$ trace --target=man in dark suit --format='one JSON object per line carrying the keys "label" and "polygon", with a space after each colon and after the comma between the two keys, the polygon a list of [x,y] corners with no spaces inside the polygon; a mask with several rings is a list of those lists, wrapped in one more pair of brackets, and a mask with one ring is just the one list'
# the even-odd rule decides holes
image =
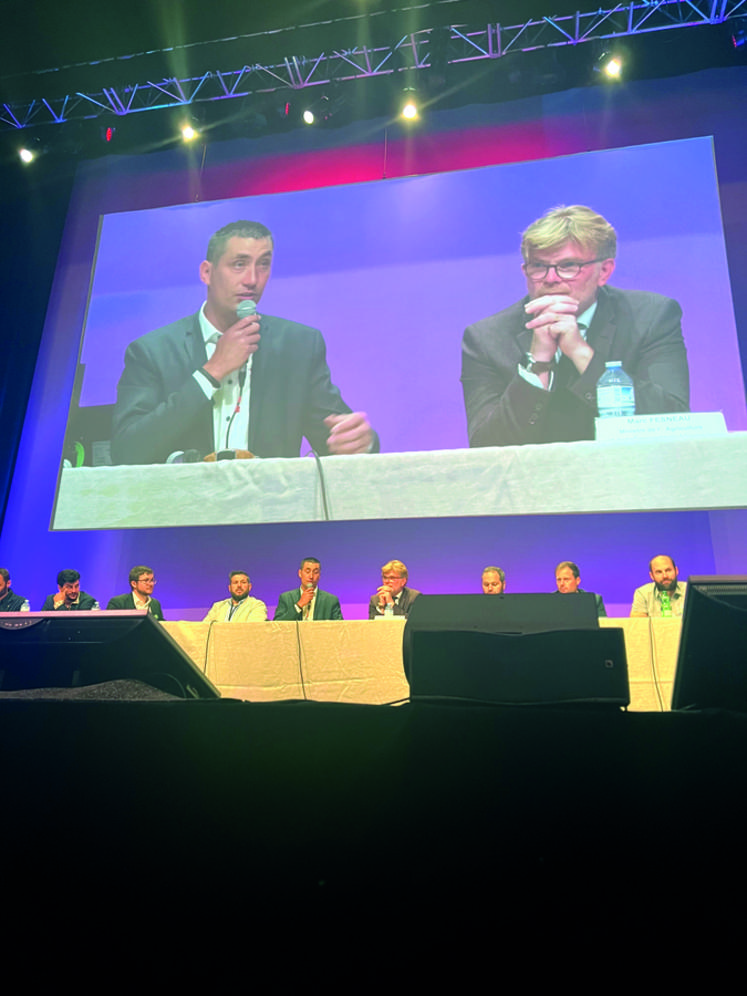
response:
{"label": "man in dark suit", "polygon": [[128,594],[112,597],[107,604],[107,610],[120,610],[147,609],[159,621],[165,620],[160,602],[151,596],[156,582],[153,570],[149,567],[141,565],[132,568],[129,574],[129,582],[131,590]]}
{"label": "man in dark suit", "polygon": [[28,599],[18,595],[13,592],[11,586],[11,576],[9,571],[5,568],[0,568],[0,613],[25,611],[29,611],[30,607]]}
{"label": "man in dark suit", "polygon": [[42,612],[57,611],[81,611],[100,610],[100,605],[94,597],[80,589],[80,574],[76,570],[66,569],[59,572],[56,579],[59,592],[47,596],[42,607]]}
{"label": "man in dark suit", "polygon": [[[566,561],[560,563],[556,568],[555,573],[557,593],[566,594],[580,592],[585,592],[581,587],[580,570],[577,564],[573,562]],[[607,616],[606,610],[601,595],[594,593],[594,598],[598,616],[603,617]]]}
{"label": "man in dark suit", "polygon": [[392,560],[383,565],[381,570],[382,582],[375,595],[371,597],[369,604],[369,619],[374,619],[390,616],[407,616],[414,601],[421,592],[407,587],[408,571],[404,563],[398,560]]}
{"label": "man in dark suit", "polygon": [[637,414],[689,411],[689,374],[681,324],[681,309],[674,300],[647,292],[621,290],[606,286],[615,268],[616,234],[609,222],[586,206],[554,209],[528,227],[522,238],[523,267],[529,296],[501,312],[476,323],[465,330],[462,349],[462,380],[471,446],[511,445],[593,439],[597,383],[608,361],[619,361],[634,383]]}
{"label": "man in dark suit", "polygon": [[352,412],[331,380],[324,341],[319,330],[255,312],[270,277],[274,245],[270,230],[256,222],[238,221],[222,228],[210,238],[206,259],[200,265],[200,278],[207,288],[207,300],[198,314],[182,319],[137,339],[127,349],[113,416],[111,450],[114,464],[160,463],[179,451],[195,450],[201,458],[220,449],[243,450],[262,457],[297,457],[304,435],[319,454],[366,453],[378,448],[378,440],[363,412]]}
{"label": "man in dark suit", "polygon": [[343,620],[339,599],[335,595],[317,589],[321,574],[320,561],[315,558],[303,558],[298,573],[301,587],[281,594],[273,621],[336,620]]}

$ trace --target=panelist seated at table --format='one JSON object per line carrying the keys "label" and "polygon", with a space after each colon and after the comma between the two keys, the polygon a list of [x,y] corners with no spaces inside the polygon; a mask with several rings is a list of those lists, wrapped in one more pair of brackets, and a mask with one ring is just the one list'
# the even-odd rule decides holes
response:
{"label": "panelist seated at table", "polygon": [[80,611],[99,610],[100,606],[97,600],[92,596],[80,589],[80,574],[76,570],[66,569],[58,572],[57,579],[58,592],[47,596],[42,607],[42,611]]}
{"label": "panelist seated at table", "polygon": [[[557,565],[555,572],[555,577],[557,593],[564,594],[569,594],[585,591],[581,586],[580,569],[574,562],[566,561]],[[598,616],[601,617],[606,617],[607,615],[602,596],[598,594],[594,593],[594,598]]]}
{"label": "panelist seated at table", "polygon": [[481,578],[482,590],[484,594],[503,594],[506,589],[506,577],[505,572],[502,568],[495,566],[488,566],[483,569]]}
{"label": "panelist seated at table", "polygon": [[263,622],[267,620],[267,609],[265,603],[250,596],[252,585],[249,575],[243,571],[232,571],[229,576],[228,588],[230,593],[230,597],[221,601],[214,603],[202,622]]}
{"label": "panelist seated at table", "polygon": [[5,568],[0,568],[0,613],[10,612],[29,611],[30,607],[29,601],[11,590],[11,576],[9,571]]}
{"label": "panelist seated at table", "polygon": [[681,325],[681,309],[676,301],[655,293],[612,288],[607,284],[615,268],[616,232],[606,219],[584,205],[552,209],[523,232],[521,250],[528,295],[507,309],[467,327],[462,341],[462,377],[470,446],[498,446],[595,439],[596,387],[607,362],[619,361],[634,383],[636,415],[689,411],[689,372]]}
{"label": "panelist seated at table", "polygon": [[318,588],[321,572],[320,560],[313,558],[304,558],[298,571],[298,576],[301,582],[300,587],[281,594],[274,616],[274,621],[343,620],[339,598]]}
{"label": "panelist seated at table", "polygon": [[261,223],[237,220],[212,235],[198,273],[208,292],[201,311],[143,336],[128,345],[113,415],[111,451],[114,464],[161,464],[180,452],[192,451],[197,459],[223,449],[240,450],[261,457],[298,457],[303,436],[320,455],[366,453],[378,449],[378,439],[363,412],[352,412],[331,380],[324,340],[317,329],[255,311],[271,275],[274,247],[272,233]]}
{"label": "panelist seated at table", "polygon": [[678,582],[678,569],[672,557],[668,555],[658,555],[649,562],[649,573],[652,582],[635,589],[630,617],[681,617],[683,613],[687,586],[685,582]]}
{"label": "panelist seated at table", "polygon": [[160,602],[152,596],[156,580],[152,568],[143,565],[139,565],[132,568],[129,573],[130,592],[122,595],[112,597],[107,604],[107,610],[140,610],[147,609],[157,621],[164,621],[164,616]]}
{"label": "panelist seated at table", "polygon": [[373,619],[389,617],[407,617],[414,601],[421,592],[407,587],[408,571],[404,563],[398,560],[391,560],[381,567],[381,575],[382,583],[370,600],[369,605],[369,619]]}

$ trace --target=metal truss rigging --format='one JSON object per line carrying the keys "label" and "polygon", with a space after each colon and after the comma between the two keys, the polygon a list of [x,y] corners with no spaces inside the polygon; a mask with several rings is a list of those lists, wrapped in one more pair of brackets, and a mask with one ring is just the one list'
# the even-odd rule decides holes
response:
{"label": "metal truss rigging", "polygon": [[209,71],[196,77],[173,78],[107,87],[91,93],[76,92],[54,98],[50,96],[0,105],[0,130],[25,129],[47,124],[103,117],[119,118],[135,113],[276,92],[296,92],[333,83],[421,71],[432,67],[437,58],[444,65],[499,59],[507,55],[682,28],[712,25],[747,16],[747,0],[638,0],[565,16],[545,17],[510,26],[494,23],[475,29],[460,25],[422,30],[374,47],[363,45],[321,53],[312,58],[288,56],[271,66],[257,63],[234,68]]}

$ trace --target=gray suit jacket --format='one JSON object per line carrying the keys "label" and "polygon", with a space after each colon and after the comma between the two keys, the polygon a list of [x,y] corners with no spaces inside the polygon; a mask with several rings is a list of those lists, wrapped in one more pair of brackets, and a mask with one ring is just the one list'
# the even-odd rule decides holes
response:
{"label": "gray suit jacket", "polygon": [[[393,611],[393,616],[407,616],[414,601],[420,593],[418,590],[412,589],[405,586],[400,593],[399,599],[394,606]],[[378,596],[375,595],[371,597],[369,604],[369,619],[375,619],[385,614],[379,610],[378,603]]]}
{"label": "gray suit jacket", "polygon": [[[212,405],[192,375],[207,359],[197,313],[132,341],[125,352],[125,367],[119,381],[112,425],[111,457],[115,464],[162,463],[173,451],[195,449],[203,456],[214,451]],[[324,341],[319,330],[264,314],[261,319],[261,342],[252,364],[248,450],[260,457],[298,457],[303,436],[319,454],[326,455],[328,431],[322,420],[330,414],[345,414],[351,411],[331,381]]]}
{"label": "gray suit jacket", "polygon": [[556,370],[553,389],[547,392],[525,381],[518,372],[519,362],[531,348],[532,332],[524,327],[527,319],[524,309],[527,297],[503,311],[466,328],[462,349],[462,377],[470,446],[511,445],[593,439],[596,409],[596,385],[608,361],[619,360],[634,383],[637,415],[689,410],[689,374],[681,324],[681,309],[674,300],[648,292],[621,290],[606,286],[599,290],[597,310],[586,337],[596,353],[586,371],[580,376],[570,360],[563,356]]}
{"label": "gray suit jacket", "polygon": [[[314,607],[314,617],[312,621],[325,620],[342,620],[343,616],[338,598],[330,593],[317,589]],[[275,621],[301,621],[301,614],[296,607],[296,603],[302,594],[299,588],[281,594],[273,619]]]}

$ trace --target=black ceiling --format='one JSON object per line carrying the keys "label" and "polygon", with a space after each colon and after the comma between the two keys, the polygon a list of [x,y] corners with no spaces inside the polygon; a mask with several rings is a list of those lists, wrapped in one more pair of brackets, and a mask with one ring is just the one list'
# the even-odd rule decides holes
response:
{"label": "black ceiling", "polygon": [[[50,71],[70,67],[54,75],[56,92],[95,86],[95,76],[120,82],[122,74],[141,79],[184,72],[197,74],[233,63],[239,52],[244,61],[269,63],[284,55],[314,55],[334,48],[387,41],[397,34],[448,24],[484,25],[492,21],[515,25],[537,15],[570,13],[579,7],[578,0],[420,0],[278,0],[274,3],[240,3],[235,0],[108,0],[36,0],[0,0],[0,84],[5,101],[50,92]],[[199,44],[229,38],[238,40],[209,46]]]}

